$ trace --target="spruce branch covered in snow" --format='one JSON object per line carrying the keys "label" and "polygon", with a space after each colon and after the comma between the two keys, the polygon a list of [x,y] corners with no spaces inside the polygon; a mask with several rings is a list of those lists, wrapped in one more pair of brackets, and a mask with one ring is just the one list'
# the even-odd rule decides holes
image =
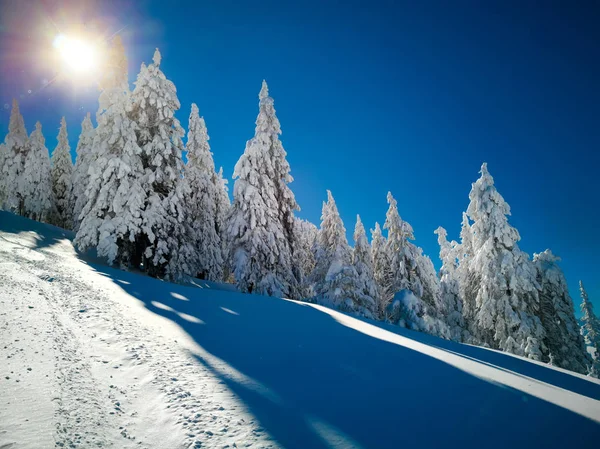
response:
{"label": "spruce branch covered in snow", "polygon": [[28,140],[23,117],[20,112],[19,106],[17,100],[13,100],[9,123],[9,129],[2,150],[2,175],[0,181],[0,206],[5,209],[21,215],[24,213],[24,201],[22,192],[19,189],[20,179],[23,175],[24,165],[28,150]]}
{"label": "spruce branch covered in snow", "polygon": [[57,140],[58,140],[57,146],[53,152],[51,160],[52,166],[51,170],[52,178],[52,187],[55,203],[54,217],[51,219],[54,225],[68,229],[73,229],[73,205],[72,186],[73,166],[68,139],[66,119],[63,116]]}
{"label": "spruce branch covered in snow", "polygon": [[89,179],[89,168],[91,160],[94,155],[93,150],[94,129],[90,117],[90,113],[87,113],[82,122],[80,135],[76,150],[76,160],[73,171],[72,189],[74,210],[73,215],[74,229],[78,231],[81,221],[80,215],[87,200],[85,193]]}
{"label": "spruce branch covered in snow", "polygon": [[293,297],[297,294],[297,283],[293,271],[292,251],[293,227],[293,212],[297,207],[293,194],[287,185],[292,179],[289,173],[289,166],[285,159],[285,152],[279,138],[281,132],[279,122],[276,116],[272,98],[268,94],[267,86],[264,81],[259,96],[259,114],[256,121],[255,136],[247,142],[245,151],[235,166],[234,173],[235,182],[234,187],[233,202],[228,222],[228,241],[230,249],[232,269],[238,286],[242,292],[255,292],[274,296]]}
{"label": "spruce branch covered in snow", "polygon": [[31,134],[29,138],[29,148],[25,159],[23,175],[19,178],[20,184],[19,191],[22,192],[23,200],[24,215],[32,219],[39,221],[45,222],[53,215],[54,202],[52,184],[51,166],[49,152],[45,145],[45,139],[42,133],[42,125],[37,121],[35,129]]}
{"label": "spruce branch covered in snow", "polygon": [[559,259],[548,249],[541,253],[535,254],[533,260],[537,270],[537,277],[540,288],[540,318],[546,334],[544,341],[548,353],[543,360],[549,362],[552,355],[552,364],[570,370],[583,374],[587,374],[587,368],[590,363],[574,312],[573,302],[569,294],[565,277],[558,263]]}

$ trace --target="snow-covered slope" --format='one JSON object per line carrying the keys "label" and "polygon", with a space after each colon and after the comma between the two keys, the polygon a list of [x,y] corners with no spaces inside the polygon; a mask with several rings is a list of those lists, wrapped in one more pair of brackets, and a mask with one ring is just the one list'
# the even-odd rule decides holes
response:
{"label": "snow-covered slope", "polygon": [[0,211],[0,448],[109,447],[121,448],[252,447],[318,448],[343,447],[384,448],[471,448],[596,447],[600,437],[600,382],[496,351],[457,344],[394,327],[358,320],[322,307],[280,299],[235,293],[230,287],[198,282],[198,286],[184,287],[109,268],[76,253],[71,244],[73,234]]}

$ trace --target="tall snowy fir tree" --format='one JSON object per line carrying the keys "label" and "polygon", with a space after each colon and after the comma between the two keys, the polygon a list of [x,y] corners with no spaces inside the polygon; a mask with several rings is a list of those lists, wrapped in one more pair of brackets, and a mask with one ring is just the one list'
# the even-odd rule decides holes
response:
{"label": "tall snowy fir tree", "polygon": [[72,187],[73,205],[73,215],[74,229],[78,231],[81,220],[80,214],[87,200],[85,193],[89,178],[88,172],[90,164],[90,160],[93,156],[93,146],[94,130],[89,113],[87,113],[81,125],[81,131],[76,150],[76,160],[73,171]]}
{"label": "tall snowy fir tree", "polygon": [[28,140],[23,117],[20,112],[19,106],[17,101],[13,100],[12,108],[9,121],[9,131],[5,139],[3,150],[3,162],[0,183],[0,206],[5,209],[22,215],[24,212],[24,201],[22,193],[19,190],[19,180],[23,174],[25,161],[28,149]]}
{"label": "tall snowy fir tree", "polygon": [[184,182],[187,186],[189,193],[185,200],[191,222],[193,243],[197,252],[198,264],[196,270],[202,278],[216,281],[222,280],[223,274],[222,244],[219,232],[219,218],[217,214],[217,205],[220,200],[217,188],[221,188],[215,169],[204,119],[199,116],[199,111],[196,104],[192,104],[186,148],[188,162],[185,168],[185,175]]}
{"label": "tall snowy fir tree", "polygon": [[380,225],[376,221],[375,227],[371,232],[372,237],[371,250],[373,261],[374,278],[376,282],[378,295],[376,299],[377,307],[377,316],[381,319],[385,319],[386,311],[387,306],[393,297],[394,293],[391,286],[388,281],[391,277],[391,265],[386,248],[387,246],[386,238],[383,236]]}
{"label": "tall snowy fir tree", "polygon": [[73,206],[72,185],[73,165],[70,152],[70,146],[68,141],[67,126],[64,116],[61,120],[61,125],[57,139],[58,141],[57,146],[53,152],[51,160],[52,166],[51,170],[52,178],[52,189],[55,202],[54,217],[51,219],[54,225],[67,229],[72,229],[73,225]]}
{"label": "tall snowy fir tree", "polygon": [[29,149],[25,158],[23,175],[19,178],[20,184],[19,191],[22,192],[24,204],[23,205],[25,216],[38,221],[46,222],[53,212],[54,203],[53,199],[51,169],[50,159],[48,150],[45,145],[45,139],[42,133],[42,125],[37,121],[35,129],[31,134],[29,138]]}
{"label": "tall snowy fir tree", "polygon": [[290,294],[293,298],[298,298],[298,279],[302,274],[295,263],[294,250],[294,235],[295,221],[294,212],[300,210],[294,195],[288,185],[294,180],[290,173],[291,169],[287,159],[287,154],[279,138],[281,127],[275,111],[273,98],[269,96],[267,83],[263,80],[260,94],[259,114],[256,124],[255,142],[269,150],[271,161],[271,167],[273,171],[272,180],[274,184],[274,194],[278,205],[279,217],[291,255],[293,276]]}
{"label": "tall snowy fir tree", "polygon": [[228,241],[230,246],[232,269],[237,284],[241,291],[286,297],[295,297],[297,293],[297,282],[294,275],[292,256],[293,222],[293,210],[297,208],[293,194],[286,185],[292,180],[289,174],[289,166],[285,161],[285,152],[279,139],[280,127],[265,81],[259,95],[259,114],[256,121],[255,136],[247,142],[245,151],[235,166],[234,173],[235,180],[233,199],[228,226]]}
{"label": "tall snowy fir tree", "polygon": [[327,190],[328,200],[323,204],[320,229],[317,238],[315,255],[316,265],[313,274],[315,289],[315,298],[318,303],[349,312],[360,312],[360,308],[356,301],[358,294],[358,275],[352,263],[352,252],[347,242],[346,231],[331,192]]}
{"label": "tall snowy fir tree", "polygon": [[465,325],[462,313],[462,300],[460,296],[458,269],[458,262],[461,249],[460,245],[454,240],[449,242],[447,239],[447,232],[443,227],[439,227],[435,232],[438,236],[438,243],[440,246],[440,251],[439,255],[442,265],[440,272],[440,306],[439,311],[449,328],[450,334],[450,338],[459,342],[465,340]]}
{"label": "tall snowy fir tree", "polygon": [[561,259],[548,250],[543,252],[534,255],[534,261],[537,270],[538,282],[541,288],[540,293],[540,318],[546,333],[544,343],[548,352],[544,355],[543,362],[551,359],[554,365],[587,375],[587,370],[590,363],[575,315],[573,301],[569,294],[565,277],[557,262]]}
{"label": "tall snowy fir tree", "polygon": [[600,377],[600,319],[596,316],[591,302],[585,289],[582,281],[579,282],[582,301],[580,308],[582,315],[581,321],[582,321],[581,331],[585,339],[585,344],[591,348],[593,352],[593,364],[589,370],[589,374],[595,377]]}
{"label": "tall snowy fir tree", "polygon": [[[101,84],[100,105],[98,113],[98,125],[94,133],[90,162],[89,177],[85,193],[87,200],[80,215],[83,218],[76,236],[75,243],[82,251],[95,246],[99,257],[105,257],[109,264],[116,263],[125,268],[130,266],[139,267],[141,260],[138,241],[142,230],[142,216],[146,195],[141,183],[145,173],[142,161],[142,149],[137,145],[136,123],[131,120],[127,112],[130,100],[125,66],[112,65],[112,71],[106,73]],[[112,58],[117,61],[124,61],[124,49],[118,40],[112,47]]]}
{"label": "tall snowy fir tree", "polygon": [[352,263],[357,274],[357,287],[355,301],[358,313],[363,316],[373,319],[378,316],[376,300],[378,296],[377,286],[375,281],[371,248],[368,242],[365,229],[359,215],[357,215],[357,220],[353,236],[354,242],[354,247],[352,251]]}
{"label": "tall snowy fir tree", "polygon": [[136,133],[138,146],[142,149],[142,157],[145,174],[142,183],[146,193],[145,205],[142,215],[142,225],[143,233],[138,239],[138,250],[143,248],[144,266],[150,276],[176,278],[182,275],[190,275],[194,263],[190,246],[192,242],[188,232],[190,224],[185,208],[185,198],[190,194],[182,180],[184,166],[182,156],[184,131],[174,114],[180,107],[175,86],[160,69],[161,55],[157,48],[153,58],[153,63],[147,66],[143,65],[136,80],[131,102],[130,117],[137,125]]}
{"label": "tall snowy fir tree", "polygon": [[465,317],[470,327],[470,332],[478,343],[541,361],[545,333],[539,318],[539,301],[535,267],[526,254],[519,249],[517,243],[520,239],[518,231],[509,224],[507,217],[510,213],[510,208],[495,188],[493,179],[484,163],[481,168],[481,177],[473,184],[469,197],[471,201],[467,210],[469,216],[473,221],[471,232],[473,257],[469,262],[467,282],[465,289]]}

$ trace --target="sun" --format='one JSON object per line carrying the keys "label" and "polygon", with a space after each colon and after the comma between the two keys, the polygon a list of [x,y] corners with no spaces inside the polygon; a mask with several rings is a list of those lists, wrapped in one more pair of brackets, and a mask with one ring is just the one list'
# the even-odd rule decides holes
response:
{"label": "sun", "polygon": [[65,71],[68,71],[73,74],[80,75],[92,72],[98,65],[98,55],[97,50],[94,44],[83,39],[60,34],[54,39],[53,46],[57,51],[61,62],[63,63]]}

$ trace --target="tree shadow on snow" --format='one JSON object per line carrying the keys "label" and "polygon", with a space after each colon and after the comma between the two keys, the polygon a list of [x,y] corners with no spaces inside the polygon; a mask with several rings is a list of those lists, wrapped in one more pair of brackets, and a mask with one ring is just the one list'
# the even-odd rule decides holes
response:
{"label": "tree shadow on snow", "polygon": [[[289,448],[367,447],[374,448],[418,447],[425,448],[460,447],[464,448],[549,447],[594,447],[600,435],[600,424],[574,412],[502,384],[483,379],[427,354],[371,336],[343,324],[328,314],[306,304],[266,297],[180,286],[93,264],[96,270],[111,278],[126,292],[142,301],[149,310],[178,324],[203,349],[194,357],[231,390],[279,446]],[[600,392],[598,384],[495,352],[445,341],[406,330],[392,329],[404,337],[510,372],[532,377],[598,399]]]}
{"label": "tree shadow on snow", "polygon": [[75,236],[74,232],[43,223],[37,222],[33,220],[4,211],[0,211],[0,231],[7,233],[18,235],[28,233],[32,238],[28,239],[32,245],[27,247],[32,250],[43,249],[66,240],[72,241]]}

